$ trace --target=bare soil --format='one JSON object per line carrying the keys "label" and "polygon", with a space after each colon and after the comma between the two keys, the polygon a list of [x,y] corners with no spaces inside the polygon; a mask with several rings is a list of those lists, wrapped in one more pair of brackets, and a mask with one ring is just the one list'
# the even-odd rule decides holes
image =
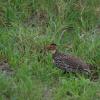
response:
{"label": "bare soil", "polygon": [[7,75],[12,75],[14,71],[11,69],[9,64],[8,64],[7,60],[4,60],[0,61],[0,72]]}

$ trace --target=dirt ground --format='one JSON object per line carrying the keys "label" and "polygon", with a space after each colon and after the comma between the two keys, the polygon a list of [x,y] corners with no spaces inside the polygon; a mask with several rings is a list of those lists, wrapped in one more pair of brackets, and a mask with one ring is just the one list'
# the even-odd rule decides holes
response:
{"label": "dirt ground", "polygon": [[0,72],[7,75],[12,75],[14,71],[11,69],[9,64],[8,64],[7,60],[4,60],[0,61]]}

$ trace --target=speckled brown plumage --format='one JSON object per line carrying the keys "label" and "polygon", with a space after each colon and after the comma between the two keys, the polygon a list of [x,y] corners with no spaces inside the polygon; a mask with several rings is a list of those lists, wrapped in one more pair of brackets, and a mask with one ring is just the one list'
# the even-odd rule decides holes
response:
{"label": "speckled brown plumage", "polygon": [[90,71],[89,65],[84,62],[84,61],[77,57],[70,55],[67,54],[66,56],[65,54],[58,52],[58,50],[56,48],[56,44],[51,44],[47,47],[49,51],[50,50],[52,52],[52,56],[54,64],[59,68],[67,72],[81,72],[88,73],[89,75]]}

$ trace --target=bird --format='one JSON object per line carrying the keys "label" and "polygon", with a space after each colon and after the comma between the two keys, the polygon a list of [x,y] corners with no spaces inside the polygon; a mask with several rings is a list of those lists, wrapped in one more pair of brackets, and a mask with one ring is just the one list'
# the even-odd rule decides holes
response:
{"label": "bird", "polygon": [[71,73],[75,72],[74,73],[78,72],[85,73],[89,75],[91,73],[90,68],[90,66],[86,63],[84,62],[86,61],[84,61],[78,57],[68,54],[65,54],[58,51],[57,46],[55,43],[52,43],[47,46],[47,50],[51,52],[52,56],[53,62],[56,66],[58,68],[64,71],[64,73],[69,72],[73,72]]}

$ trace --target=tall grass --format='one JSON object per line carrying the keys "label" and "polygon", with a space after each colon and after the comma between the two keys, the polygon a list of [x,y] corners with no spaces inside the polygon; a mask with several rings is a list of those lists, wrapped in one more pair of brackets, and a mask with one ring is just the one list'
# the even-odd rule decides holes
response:
{"label": "tall grass", "polygon": [[[100,0],[6,0],[5,2],[2,0],[0,2],[0,60],[7,59],[10,66],[15,71],[15,75],[11,77],[4,75],[0,72],[0,100],[30,100],[89,100],[100,99],[100,80],[93,82],[88,79],[85,79],[82,75],[79,79],[73,75],[67,74],[63,75],[61,70],[57,69],[52,63],[52,59],[50,54],[45,50],[45,46],[52,42],[57,43],[59,49],[63,52],[72,54],[78,56],[83,59],[88,63],[93,65],[96,69],[99,74],[100,70],[100,32],[99,25],[100,17],[99,19],[100,13]],[[46,14],[47,18],[46,20],[40,17],[42,11]],[[30,20],[29,24],[26,22]],[[44,24],[45,20],[47,25]],[[38,13],[35,16],[34,13]],[[30,24],[34,24],[33,26]]]}

